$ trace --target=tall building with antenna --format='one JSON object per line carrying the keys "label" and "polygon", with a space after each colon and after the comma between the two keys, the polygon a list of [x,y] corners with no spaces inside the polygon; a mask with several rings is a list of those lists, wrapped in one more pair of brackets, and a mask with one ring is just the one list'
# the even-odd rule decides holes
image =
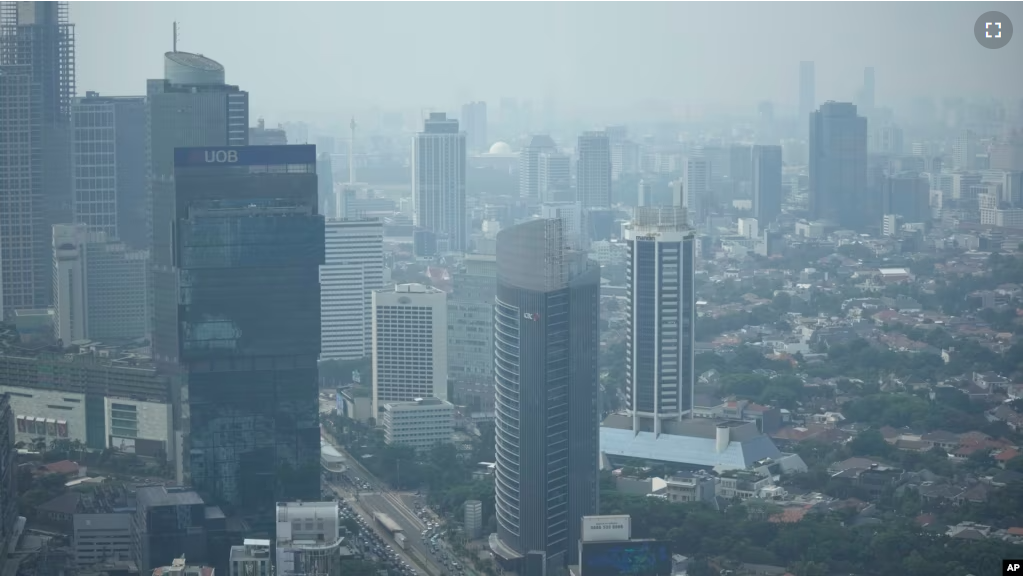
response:
{"label": "tall building with antenna", "polygon": [[0,316],[7,310],[48,307],[52,302],[52,265],[51,244],[52,224],[71,221],[70,126],[72,100],[75,94],[75,62],[74,25],[69,22],[67,2],[0,2],[0,217],[4,218],[0,231],[0,245],[6,248],[0,260]]}
{"label": "tall building with antenna", "polygon": [[[177,51],[178,28],[174,25],[174,50],[164,54],[164,79],[148,79],[146,119],[149,135],[146,148],[148,172],[147,195],[148,201],[147,226],[150,236],[151,270],[149,303],[156,302],[155,286],[176,286],[176,271],[173,266],[172,230],[175,211],[175,172],[174,157],[176,148],[204,146],[247,146],[249,119],[248,93],[225,83],[225,68],[217,62],[199,54]],[[173,317],[161,318],[158,307],[152,313],[154,359],[158,366],[172,373],[178,370],[175,355],[177,334]],[[188,434],[187,411],[183,410],[184,401],[179,397],[174,404],[174,431],[179,440]],[[172,455],[177,465],[178,482],[184,481],[189,476],[187,452]]]}

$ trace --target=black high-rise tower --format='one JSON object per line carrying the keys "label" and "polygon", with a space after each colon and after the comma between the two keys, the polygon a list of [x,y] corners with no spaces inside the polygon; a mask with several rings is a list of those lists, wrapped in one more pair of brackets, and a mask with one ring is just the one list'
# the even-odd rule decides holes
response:
{"label": "black high-rise tower", "polygon": [[320,305],[319,266],[324,263],[324,218],[318,214],[315,146],[196,147],[175,149],[175,190],[168,211],[155,213],[156,224],[169,230],[154,247],[155,308],[154,355],[160,366],[174,374],[175,428],[181,447],[182,474],[202,494],[245,515],[253,515],[257,527],[271,527],[275,502],[318,499],[319,495],[319,446],[317,358],[320,351]]}

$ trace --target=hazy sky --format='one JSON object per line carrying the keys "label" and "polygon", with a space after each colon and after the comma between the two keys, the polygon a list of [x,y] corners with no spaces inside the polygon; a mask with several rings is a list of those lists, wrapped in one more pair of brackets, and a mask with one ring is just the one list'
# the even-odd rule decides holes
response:
{"label": "hazy sky", "polygon": [[[409,3],[387,2],[72,2],[71,17],[76,26],[79,94],[92,89],[108,95],[143,94],[146,78],[162,78],[162,54],[172,48],[172,21],[180,22],[179,49],[205,54],[226,66],[228,82],[250,91],[253,115],[272,120],[322,116],[337,110],[368,107],[446,107],[473,98],[495,103],[502,95],[543,100],[587,110],[624,108],[646,100],[669,101],[678,106],[751,108],[760,99],[774,100],[782,112],[795,108],[799,60],[816,61],[818,100],[850,100],[860,86],[863,66],[876,67],[878,105],[897,103],[918,95],[982,95],[1023,99],[1023,2],[787,2],[656,2],[509,2]],[[990,9],[1006,13],[1016,25],[1016,38],[1001,50],[986,50],[973,39],[974,20]]]}

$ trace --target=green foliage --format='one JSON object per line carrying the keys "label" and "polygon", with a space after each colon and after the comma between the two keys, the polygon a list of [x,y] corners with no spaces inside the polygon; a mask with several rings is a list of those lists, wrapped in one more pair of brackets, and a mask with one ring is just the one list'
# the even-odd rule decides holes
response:
{"label": "green foliage", "polygon": [[346,361],[336,360],[326,360],[318,362],[318,369],[319,377],[332,385],[341,385],[350,383],[352,380],[352,373],[357,370],[360,374],[360,379],[363,385],[368,385],[372,380],[372,363],[371,358],[368,357],[357,360]]}
{"label": "green foliage", "polygon": [[845,417],[853,421],[871,424],[877,427],[890,426],[895,428],[908,427],[916,430],[929,431],[938,429],[959,433],[985,429],[988,423],[982,414],[972,409],[968,412],[941,402],[933,403],[925,399],[908,394],[897,393],[895,394],[875,394],[851,400],[843,405],[842,412]]}
{"label": "green foliage", "polygon": [[465,500],[476,499],[483,503],[484,519],[494,515],[495,501],[493,481],[473,480],[473,472],[479,462],[492,462],[494,458],[494,427],[491,422],[479,425],[481,437],[474,442],[472,451],[467,458],[461,458],[453,444],[437,444],[430,451],[420,454],[407,445],[386,445],[380,431],[337,414],[323,415],[323,422],[328,432],[344,446],[371,474],[394,488],[404,490],[425,489],[430,503],[443,514],[458,514]]}
{"label": "green foliage", "polygon": [[[691,573],[698,575],[718,574],[712,566],[724,567],[736,562],[742,562],[786,566],[793,574],[809,576],[846,573],[867,574],[878,576],[960,576],[995,573],[1001,565],[1001,558],[1012,557],[1016,546],[995,540],[972,541],[952,539],[926,533],[907,522],[890,522],[880,526],[844,527],[837,518],[821,515],[809,515],[801,522],[790,524],[770,523],[745,505],[733,505],[723,515],[699,504],[677,504],[655,499],[603,492],[601,499],[601,514],[630,514],[634,517],[633,536],[639,538],[667,538],[673,542],[674,551],[693,558]],[[1023,510],[1023,500],[1011,500],[1020,506],[1015,510]]]}

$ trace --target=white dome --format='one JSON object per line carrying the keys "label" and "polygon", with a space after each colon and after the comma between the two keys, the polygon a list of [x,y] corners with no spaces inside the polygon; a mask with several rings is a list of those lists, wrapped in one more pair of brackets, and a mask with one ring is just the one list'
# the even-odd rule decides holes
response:
{"label": "white dome", "polygon": [[491,146],[489,150],[489,154],[500,155],[506,155],[512,153],[510,146],[506,143],[502,141],[498,141]]}

